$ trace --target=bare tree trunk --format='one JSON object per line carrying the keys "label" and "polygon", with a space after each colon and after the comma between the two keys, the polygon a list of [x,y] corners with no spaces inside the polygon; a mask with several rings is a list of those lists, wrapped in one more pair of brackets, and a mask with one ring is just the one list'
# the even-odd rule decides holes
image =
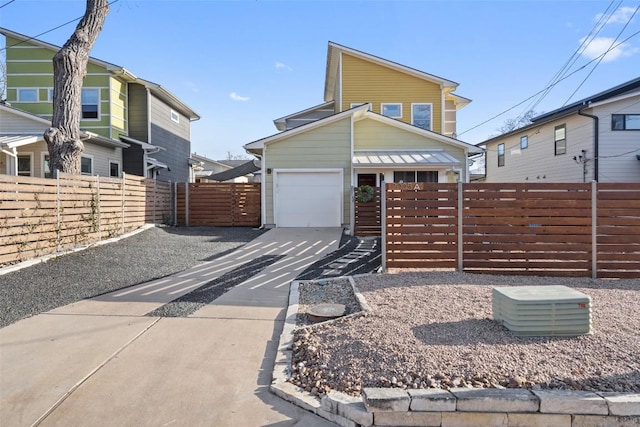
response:
{"label": "bare tree trunk", "polygon": [[44,137],[49,150],[51,171],[58,170],[66,173],[77,174],[81,172],[80,160],[84,147],[80,137],[81,99],[81,92],[90,52],[97,39],[109,10],[108,0],[87,0],[86,11],[72,35],[53,59],[54,79],[54,93],[52,126],[44,132]]}

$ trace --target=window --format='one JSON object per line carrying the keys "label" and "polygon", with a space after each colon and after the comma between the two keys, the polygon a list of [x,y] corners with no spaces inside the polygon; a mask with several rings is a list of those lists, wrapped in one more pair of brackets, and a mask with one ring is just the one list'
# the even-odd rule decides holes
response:
{"label": "window", "polygon": [[32,176],[32,154],[17,154],[17,174],[20,176]]}
{"label": "window", "polygon": [[611,130],[640,130],[640,114],[612,114],[612,121]]}
{"label": "window", "polygon": [[81,99],[82,101],[82,119],[99,119],[99,89],[82,89]]}
{"label": "window", "polygon": [[497,151],[497,157],[498,167],[503,167],[505,164],[505,143],[500,143],[502,144],[498,144]]}
{"label": "window", "polygon": [[413,125],[426,130],[431,130],[432,126],[432,104],[417,103],[412,105],[412,123]]}
{"label": "window", "polygon": [[528,147],[528,136],[526,135],[524,136],[522,136],[520,140],[520,148],[523,149],[527,149]]}
{"label": "window", "polygon": [[90,175],[92,174],[93,166],[92,168],[93,159],[90,157],[86,156],[82,156],[81,159],[81,173],[86,175]]}
{"label": "window", "polygon": [[434,183],[438,182],[438,171],[394,171],[394,182],[399,183],[401,182],[406,183],[413,182]]}
{"label": "window", "polygon": [[50,178],[52,177],[52,173],[50,167],[50,158],[49,154],[45,153],[42,153],[42,177],[45,178]]}
{"label": "window", "polygon": [[109,161],[110,171],[110,177],[120,177],[120,163],[116,161]]}
{"label": "window", "polygon": [[402,103],[381,103],[381,114],[388,117],[395,118],[402,118]]}
{"label": "window", "polygon": [[47,102],[53,102],[54,96],[54,90],[53,88],[49,88],[47,92],[48,96]]}
{"label": "window", "polygon": [[179,123],[179,119],[180,117],[179,115],[176,111],[172,110],[171,110],[170,114],[171,120],[177,123]]}
{"label": "window", "polygon": [[555,155],[559,155],[566,154],[566,125],[564,124],[555,127],[554,134],[554,143]]}
{"label": "window", "polygon": [[18,89],[17,92],[17,97],[18,102],[38,102],[39,98],[38,97],[38,90],[36,89]]}

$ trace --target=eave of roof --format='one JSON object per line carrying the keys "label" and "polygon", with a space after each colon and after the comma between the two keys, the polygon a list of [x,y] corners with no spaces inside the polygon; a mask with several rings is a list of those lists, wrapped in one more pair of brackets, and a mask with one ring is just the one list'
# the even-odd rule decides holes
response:
{"label": "eave of roof", "polygon": [[122,141],[127,143],[140,145],[143,150],[147,151],[147,153],[154,153],[165,150],[165,148],[147,143],[127,136],[121,135],[120,138]]}
{"label": "eave of roof", "polygon": [[274,120],[274,125],[275,123],[277,129],[283,131],[285,130],[286,120],[294,117],[318,110],[325,109],[330,106],[334,106],[336,101],[330,101],[293,113],[288,115]]}
{"label": "eave of roof", "polygon": [[329,41],[327,57],[324,98],[326,102],[333,101],[334,88],[337,78],[339,62],[339,54],[343,52],[374,63],[406,73],[427,81],[437,83],[444,87],[450,87],[455,90],[459,83],[434,75],[379,57]]}
{"label": "eave of roof", "polygon": [[253,159],[243,163],[243,164],[229,170],[210,175],[206,177],[206,179],[216,181],[222,182],[230,180],[235,178],[252,174],[261,169],[254,163]]}

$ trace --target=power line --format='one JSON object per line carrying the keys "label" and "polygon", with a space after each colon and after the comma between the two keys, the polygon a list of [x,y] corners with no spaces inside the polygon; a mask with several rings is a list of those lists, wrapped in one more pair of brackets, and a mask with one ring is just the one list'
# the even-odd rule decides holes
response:
{"label": "power line", "polygon": [[1,9],[16,1],[17,0],[10,0],[5,3],[1,5],[0,4],[0,9]]}
{"label": "power line", "polygon": [[610,51],[616,48],[627,41],[639,34],[640,34],[640,30],[639,30],[628,37],[614,46],[611,47],[605,52],[599,56],[593,59],[574,71],[558,80],[554,83],[537,92],[529,97],[511,107],[472,127],[462,132],[458,133],[458,137],[459,136],[479,127],[493,120],[518,107],[546,90],[550,87],[552,87],[558,84],[562,81],[568,78],[587,67],[592,63],[605,55]]}
{"label": "power line", "polygon": [[[571,99],[584,84],[591,75],[602,61],[606,55],[602,55],[598,61],[583,80],[567,99],[563,105],[563,106],[567,104]],[[640,4],[635,10],[627,22],[618,34],[615,39],[611,44],[609,50],[607,50],[607,54],[611,49],[612,50],[611,46],[617,41],[629,24],[640,8]]]}
{"label": "power line", "polygon": [[[84,15],[66,22],[51,29],[30,37],[25,40],[20,41],[12,45],[6,46],[4,48],[0,48],[0,52],[1,52],[13,47],[30,41],[36,39],[41,36],[47,34],[63,27],[79,20],[84,17]],[[103,7],[108,7],[113,4],[121,0],[113,0]],[[16,0],[11,0],[14,1]]]}

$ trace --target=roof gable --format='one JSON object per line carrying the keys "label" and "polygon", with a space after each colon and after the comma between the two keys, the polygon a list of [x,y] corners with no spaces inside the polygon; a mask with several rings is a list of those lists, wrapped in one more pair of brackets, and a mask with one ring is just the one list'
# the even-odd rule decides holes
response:
{"label": "roof gable", "polygon": [[360,51],[333,42],[329,42],[327,58],[325,84],[325,91],[324,98],[326,102],[334,101],[334,90],[337,83],[339,73],[340,57],[342,53],[345,53],[363,60],[410,75],[434,83],[438,84],[450,91],[454,90],[459,85],[456,82],[437,76],[409,67]]}

